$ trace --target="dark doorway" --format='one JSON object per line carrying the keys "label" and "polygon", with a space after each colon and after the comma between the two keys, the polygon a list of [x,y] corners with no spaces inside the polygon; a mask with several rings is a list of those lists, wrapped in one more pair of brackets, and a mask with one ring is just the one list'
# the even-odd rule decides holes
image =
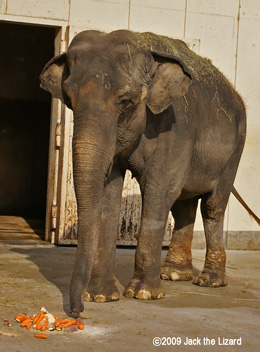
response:
{"label": "dark doorway", "polygon": [[55,28],[31,26],[1,22],[0,27],[0,134],[0,215],[15,216],[20,216],[33,219],[45,220],[47,183],[48,157],[50,123],[51,101],[50,95],[39,87],[39,75],[46,62],[54,55],[54,48]]}

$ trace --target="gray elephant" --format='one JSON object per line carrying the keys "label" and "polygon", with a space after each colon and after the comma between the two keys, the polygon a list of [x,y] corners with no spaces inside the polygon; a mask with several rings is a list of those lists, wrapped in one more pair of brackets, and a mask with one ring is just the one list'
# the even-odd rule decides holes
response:
{"label": "gray elephant", "polygon": [[[72,311],[79,314],[84,308],[84,299],[100,302],[119,300],[119,291],[115,284],[115,257],[122,188],[125,173],[128,168],[139,182],[142,195],[142,219],[136,252],[134,276],[123,292],[126,297],[142,299],[156,299],[164,297],[159,278],[177,280],[189,280],[193,278],[191,251],[191,243],[198,200],[201,199],[201,209],[206,239],[206,255],[203,271],[193,280],[196,285],[217,287],[226,285],[225,262],[226,258],[223,242],[223,220],[225,210],[233,184],[244,144],[246,131],[246,116],[243,102],[227,80],[211,63],[192,52],[184,42],[148,33],[142,34],[121,30],[107,34],[97,31],[85,31],[78,34],[73,40],[67,52],[53,58],[44,68],[41,75],[41,87],[66,104],[74,113],[73,162],[74,181],[78,211],[78,244],[70,290],[70,302]],[[161,249],[168,214],[171,209],[176,222],[169,250],[164,265],[160,268]]]}

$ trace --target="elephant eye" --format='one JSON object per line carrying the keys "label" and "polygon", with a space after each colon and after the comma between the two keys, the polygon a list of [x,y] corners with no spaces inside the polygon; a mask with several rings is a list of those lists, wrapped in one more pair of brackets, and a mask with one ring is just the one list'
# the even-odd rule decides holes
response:
{"label": "elephant eye", "polygon": [[124,99],[121,101],[121,105],[124,109],[125,108],[130,104],[131,104],[131,100],[129,99]]}
{"label": "elephant eye", "polygon": [[133,105],[133,102],[131,98],[122,98],[120,101],[120,110],[123,111],[127,110],[129,108]]}

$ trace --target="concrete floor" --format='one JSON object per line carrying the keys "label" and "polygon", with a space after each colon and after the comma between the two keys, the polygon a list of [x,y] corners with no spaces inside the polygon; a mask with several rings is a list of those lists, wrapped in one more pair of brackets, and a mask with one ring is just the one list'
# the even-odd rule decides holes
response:
{"label": "concrete floor", "polygon": [[[260,260],[260,251],[227,251],[227,273],[230,281],[227,287],[217,289],[211,288],[203,288],[193,285],[189,282],[161,282],[167,295],[164,299],[156,301],[140,301],[133,299],[127,299],[122,296],[120,301],[102,304],[86,303],[82,318],[85,324],[85,330],[73,333],[48,332],[48,340],[35,339],[34,332],[21,327],[14,320],[15,315],[25,312],[30,315],[38,312],[43,306],[62,319],[69,315],[68,292],[76,247],[58,247],[48,244],[36,237],[23,239],[17,233],[12,240],[0,233],[0,265],[1,269],[0,290],[0,341],[1,351],[35,351],[39,352],[44,351],[123,351],[145,352],[156,351],[173,351],[224,352],[228,351],[259,352],[260,348],[260,282],[259,278]],[[131,278],[134,266],[134,249],[117,249],[117,262],[116,273],[118,280],[117,284],[121,291]],[[203,266],[204,250],[193,250],[194,274],[198,273]],[[242,345],[220,345],[218,340],[224,338],[231,339],[242,338]],[[193,339],[198,338],[201,345],[185,345],[186,338]],[[166,345],[154,346],[152,340],[158,336]],[[180,345],[167,345],[175,340],[166,340],[162,337],[179,338]],[[215,345],[204,345],[204,338],[214,339]],[[13,323],[11,327],[4,326],[4,318]],[[166,251],[162,251],[162,258],[166,256]],[[26,233],[30,232],[25,224]]]}

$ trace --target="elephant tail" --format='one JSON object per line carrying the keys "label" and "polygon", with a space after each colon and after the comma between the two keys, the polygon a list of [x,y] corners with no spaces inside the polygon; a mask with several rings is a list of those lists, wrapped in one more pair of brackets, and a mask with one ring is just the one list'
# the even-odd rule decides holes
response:
{"label": "elephant tail", "polygon": [[260,226],[260,220],[257,216],[249,207],[242,198],[237,191],[233,185],[232,192],[235,197],[240,203],[247,211],[252,218],[256,221],[259,226]]}

